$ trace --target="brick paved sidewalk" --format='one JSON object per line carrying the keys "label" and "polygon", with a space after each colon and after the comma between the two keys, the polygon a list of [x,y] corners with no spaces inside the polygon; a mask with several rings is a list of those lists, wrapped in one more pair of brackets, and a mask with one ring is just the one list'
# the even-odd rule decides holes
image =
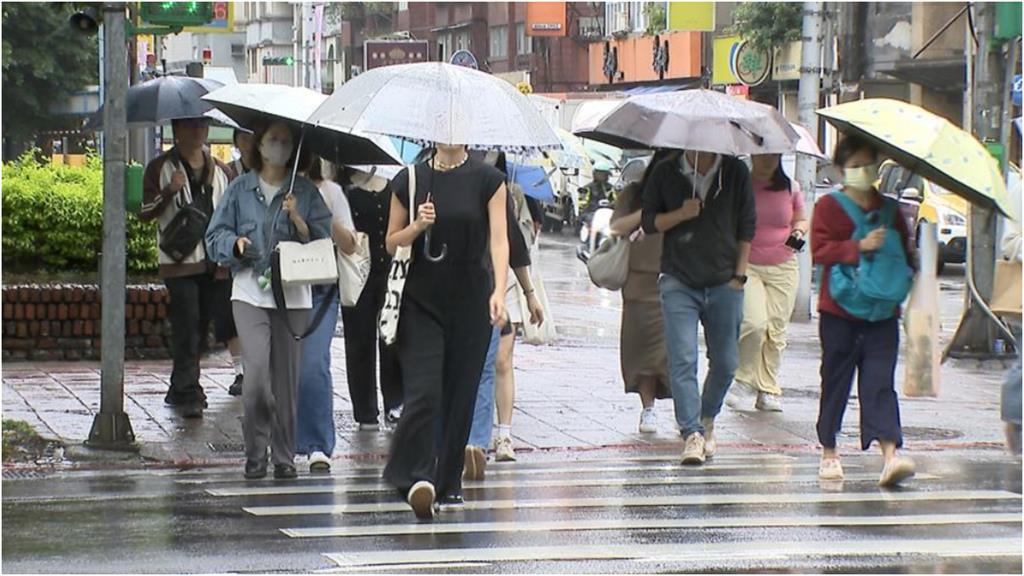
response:
{"label": "brick paved sidewalk", "polygon": [[[639,399],[622,393],[616,333],[579,338],[568,335],[556,346],[517,346],[516,355],[517,394],[513,430],[518,448],[528,451],[591,450],[596,448],[651,445],[669,449],[679,444],[670,400],[657,403],[660,431],[655,436],[636,433]],[[204,360],[203,381],[211,403],[203,420],[185,420],[163,404],[170,371],[170,362],[129,362],[126,367],[126,409],[146,459],[182,464],[241,460],[241,401],[226,394],[234,375],[225,352]],[[999,386],[1007,365],[998,361],[983,362],[953,361],[942,369],[942,393],[938,399],[901,399],[908,449],[997,447],[1003,438],[999,415]],[[73,362],[69,363],[8,363],[3,366],[3,418],[26,420],[42,434],[75,446],[86,438],[99,403],[99,367],[97,363]],[[816,449],[815,424],[818,394],[818,358],[816,324],[793,325],[783,371],[784,413],[768,414],[750,411],[724,410],[717,427],[720,445],[748,449]],[[351,416],[345,371],[343,339],[337,337],[332,345],[339,458],[381,457],[387,452],[388,433],[358,432]],[[841,440],[855,450],[858,415],[857,402],[852,400]]]}

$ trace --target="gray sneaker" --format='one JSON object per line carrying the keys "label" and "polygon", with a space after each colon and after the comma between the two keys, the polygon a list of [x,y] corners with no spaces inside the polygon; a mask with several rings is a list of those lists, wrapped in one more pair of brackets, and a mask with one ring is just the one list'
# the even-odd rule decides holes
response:
{"label": "gray sneaker", "polygon": [[782,407],[778,396],[777,395],[762,393],[758,393],[757,399],[755,404],[755,408],[760,411],[771,412],[783,412]]}

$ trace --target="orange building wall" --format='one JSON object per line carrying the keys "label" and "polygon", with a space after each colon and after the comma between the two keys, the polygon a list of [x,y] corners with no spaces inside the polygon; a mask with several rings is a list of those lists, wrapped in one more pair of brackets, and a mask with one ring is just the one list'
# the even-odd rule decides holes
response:
{"label": "orange building wall", "polygon": [[[620,79],[616,78],[614,83],[627,83],[659,80],[658,75],[653,68],[653,58],[654,38],[647,35],[609,41],[612,47],[618,48],[618,70],[625,75]],[[669,42],[669,67],[664,78],[691,78],[700,76],[701,34],[697,32],[676,32],[661,35],[662,40]],[[603,85],[609,83],[603,72],[604,52],[604,42],[596,42],[589,45],[589,81],[591,85]]]}

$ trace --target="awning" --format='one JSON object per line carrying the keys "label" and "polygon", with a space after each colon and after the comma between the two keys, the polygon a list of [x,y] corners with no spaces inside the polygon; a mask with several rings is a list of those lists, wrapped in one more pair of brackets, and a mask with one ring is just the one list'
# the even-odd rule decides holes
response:
{"label": "awning", "polygon": [[966,61],[961,58],[952,59],[904,60],[893,63],[893,68],[886,70],[878,70],[882,73],[910,83],[918,84],[939,92],[963,92],[966,87]]}
{"label": "awning", "polygon": [[622,91],[625,95],[630,96],[668,92],[681,90],[690,87],[687,85],[661,85],[657,86],[641,86],[627,89]]}

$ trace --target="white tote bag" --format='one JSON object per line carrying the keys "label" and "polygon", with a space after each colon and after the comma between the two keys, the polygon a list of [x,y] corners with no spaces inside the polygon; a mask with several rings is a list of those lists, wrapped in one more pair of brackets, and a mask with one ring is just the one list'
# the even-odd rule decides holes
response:
{"label": "white tote bag", "polygon": [[[412,246],[405,247],[399,246],[392,260],[388,276],[387,292],[385,296],[385,301],[379,316],[379,330],[380,336],[387,345],[393,345],[397,338],[399,318],[403,293],[411,262],[412,252]],[[408,208],[410,225],[415,221],[416,172],[416,166],[411,164],[408,168],[408,191],[409,197]]]}
{"label": "white tote bag", "polygon": [[280,275],[281,283],[286,287],[312,285],[331,284],[338,281],[338,269],[333,241],[329,237],[305,243],[284,241],[278,243],[277,247],[280,257]]}
{"label": "white tote bag", "polygon": [[520,305],[524,315],[523,330],[523,343],[534,345],[545,345],[554,343],[557,338],[556,326],[539,268],[539,234],[531,246],[530,254],[531,260],[530,272],[531,280],[537,298],[544,312],[544,323],[540,326],[533,325],[529,320],[529,311],[527,299],[521,288],[517,288],[517,293],[520,299]]}
{"label": "white tote bag", "polygon": [[361,232],[356,232],[356,251],[351,254],[345,254],[339,248],[337,256],[339,294],[341,306],[351,307],[356,305],[366,285],[371,270],[372,262],[368,235]]}

